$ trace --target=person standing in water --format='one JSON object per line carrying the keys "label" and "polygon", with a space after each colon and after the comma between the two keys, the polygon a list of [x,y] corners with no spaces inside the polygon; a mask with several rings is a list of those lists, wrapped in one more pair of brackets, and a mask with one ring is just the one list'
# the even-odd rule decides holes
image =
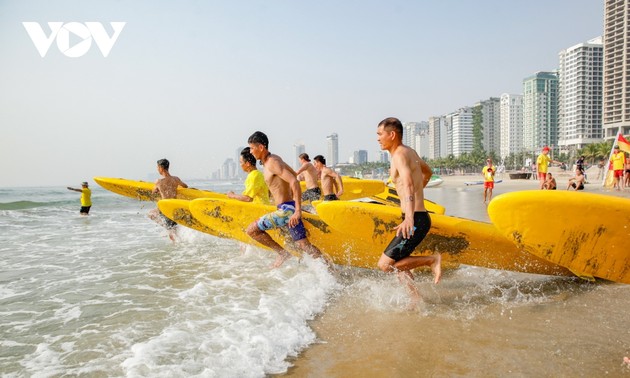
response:
{"label": "person standing in water", "polygon": [[[278,256],[272,265],[272,269],[281,266],[291,255],[288,251],[282,248],[266,231],[275,228],[287,227],[293,240],[299,248],[315,258],[322,258],[322,253],[307,240],[306,230],[301,218],[301,188],[295,171],[278,156],[268,150],[269,143],[268,138],[263,132],[257,131],[249,137],[248,142],[252,155],[264,165],[264,177],[278,210],[264,215],[250,224],[246,230],[247,234],[255,240],[277,252]],[[328,265],[328,260],[324,259]]]}
{"label": "person standing in water", "polygon": [[[155,187],[152,192],[155,195],[159,195],[161,199],[174,199],[177,195],[177,188],[180,186],[187,189],[189,186],[177,177],[170,175],[169,171],[170,163],[167,159],[161,159],[157,161],[157,171],[162,177],[155,182]],[[156,208],[149,212],[149,218],[164,226],[169,231],[169,238],[173,241],[175,241],[175,236],[177,223],[163,215],[160,210]]]}
{"label": "person standing in water", "polygon": [[430,179],[432,172],[429,166],[418,155],[414,150],[402,143],[403,129],[401,121],[396,118],[391,117],[385,119],[378,124],[377,131],[378,141],[382,150],[387,150],[391,155],[390,177],[398,192],[401,208],[403,212],[403,221],[395,227],[396,235],[381,256],[377,265],[383,272],[395,272],[401,282],[407,286],[411,299],[411,305],[415,306],[420,300],[420,294],[413,281],[412,269],[422,266],[429,266],[434,274],[434,284],[439,283],[441,276],[441,258],[440,254],[429,256],[411,256],[411,254],[428,233],[431,226],[431,219],[424,205],[424,195],[423,190]]}
{"label": "person standing in water", "polygon": [[69,187],[66,189],[74,191],[81,193],[81,204],[80,215],[85,216],[89,215],[89,212],[92,205],[91,198],[91,191],[89,188],[88,182],[82,182],[82,188],[80,189]]}

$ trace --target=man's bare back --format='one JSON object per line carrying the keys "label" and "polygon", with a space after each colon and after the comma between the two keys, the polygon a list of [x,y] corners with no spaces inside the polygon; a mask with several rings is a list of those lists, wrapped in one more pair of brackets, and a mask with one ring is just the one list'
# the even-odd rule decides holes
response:
{"label": "man's bare back", "polygon": [[159,179],[155,183],[157,191],[160,195],[162,199],[171,199],[176,198],[177,194],[177,190],[178,186],[183,186],[181,187],[187,188],[188,186],[184,183],[178,177],[169,175],[169,176]]}
{"label": "man's bare back", "polygon": [[[396,148],[392,155],[392,160],[390,170],[390,176],[399,193],[410,193],[410,184],[413,185],[414,191],[413,195],[414,211],[425,211],[423,190],[417,190],[425,187],[431,175],[431,169],[418,155],[415,151],[406,145],[401,145]],[[402,177],[411,177],[412,182],[406,182]],[[409,200],[401,198],[401,207],[403,211],[406,210],[402,206],[404,200]],[[405,170],[410,170],[405,175],[400,173]]]}

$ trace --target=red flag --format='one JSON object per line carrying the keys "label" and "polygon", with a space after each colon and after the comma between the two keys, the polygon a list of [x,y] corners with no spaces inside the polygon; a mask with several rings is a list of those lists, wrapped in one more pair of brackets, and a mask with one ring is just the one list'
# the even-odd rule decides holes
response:
{"label": "red flag", "polygon": [[619,133],[617,138],[616,143],[618,146],[620,150],[625,152],[630,153],[630,142],[627,141],[621,133]]}

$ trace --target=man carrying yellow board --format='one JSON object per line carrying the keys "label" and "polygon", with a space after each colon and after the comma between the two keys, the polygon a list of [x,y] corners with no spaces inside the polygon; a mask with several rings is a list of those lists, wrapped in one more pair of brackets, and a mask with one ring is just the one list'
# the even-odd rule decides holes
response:
{"label": "man carrying yellow board", "polygon": [[400,199],[400,203],[403,214],[403,221],[395,227],[396,235],[381,256],[377,264],[380,269],[385,272],[396,272],[400,281],[407,286],[411,299],[411,307],[416,306],[420,299],[420,294],[413,282],[413,275],[411,270],[420,266],[429,266],[434,274],[434,284],[438,283],[441,277],[441,256],[437,254],[430,256],[411,256],[411,254],[429,232],[431,225],[431,219],[424,205],[424,195],[423,190],[430,179],[432,172],[429,166],[418,155],[415,151],[402,143],[403,129],[401,121],[396,118],[390,117],[380,122],[377,128],[378,141],[382,150],[386,150],[391,154],[390,177],[395,186]]}

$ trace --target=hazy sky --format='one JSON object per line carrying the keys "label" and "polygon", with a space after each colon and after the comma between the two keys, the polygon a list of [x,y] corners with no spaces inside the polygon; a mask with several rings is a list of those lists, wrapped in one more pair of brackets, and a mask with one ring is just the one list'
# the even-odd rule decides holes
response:
{"label": "hazy sky", "polygon": [[[547,0],[507,1],[503,0],[331,1],[268,0],[254,1],[91,1],[79,0],[57,1],[0,0],[0,160],[2,164],[0,187],[21,186],[76,185],[97,175],[145,180],[155,169],[155,161],[166,156],[171,162],[171,172],[184,179],[207,178],[258,129],[270,137],[270,150],[292,163],[292,145],[304,142],[308,153],[326,155],[326,135],[339,134],[340,160],[345,162],[354,150],[366,149],[373,161],[378,150],[375,131],[379,120],[396,115],[404,122],[425,120],[503,93],[521,93],[522,79],[536,72],[557,69],[559,51],[603,34],[603,0]],[[106,58],[92,39],[90,51],[79,57],[67,57],[58,46],[69,35],[70,47],[82,40],[76,35],[60,32],[42,59],[22,22],[39,22],[46,37],[52,34],[47,22],[101,22],[110,37],[114,32],[109,22],[127,22]]]}

